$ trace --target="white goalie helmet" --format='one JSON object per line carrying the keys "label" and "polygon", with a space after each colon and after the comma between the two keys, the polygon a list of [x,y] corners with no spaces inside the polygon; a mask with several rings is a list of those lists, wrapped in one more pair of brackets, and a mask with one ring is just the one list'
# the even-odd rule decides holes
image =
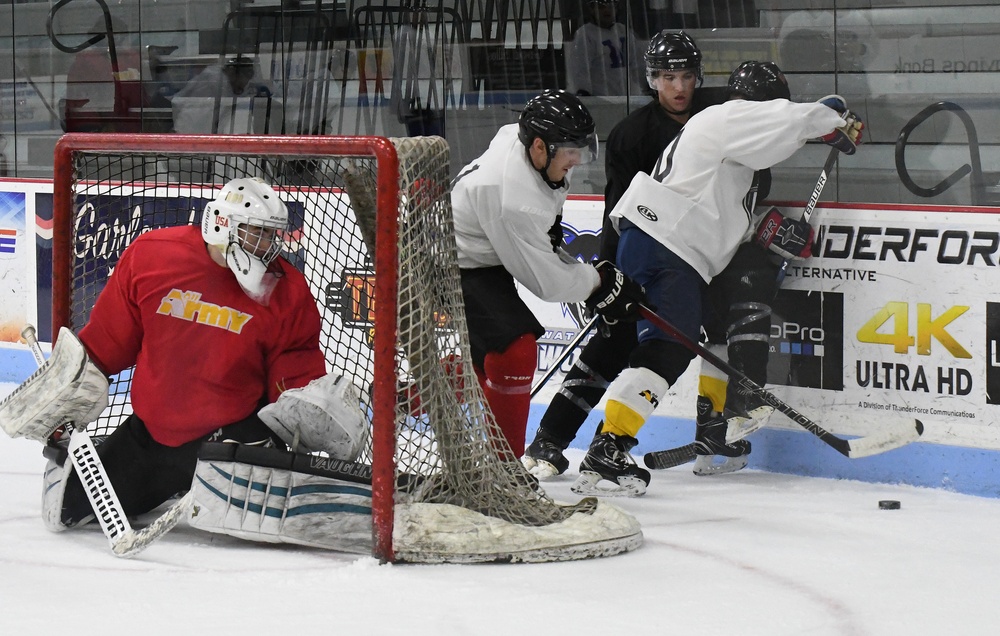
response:
{"label": "white goalie helmet", "polygon": [[205,242],[221,250],[228,266],[245,292],[258,303],[266,305],[279,277],[268,269],[283,248],[282,233],[288,228],[288,209],[269,185],[257,178],[238,178],[227,183],[213,201],[207,204],[202,219],[202,234]]}

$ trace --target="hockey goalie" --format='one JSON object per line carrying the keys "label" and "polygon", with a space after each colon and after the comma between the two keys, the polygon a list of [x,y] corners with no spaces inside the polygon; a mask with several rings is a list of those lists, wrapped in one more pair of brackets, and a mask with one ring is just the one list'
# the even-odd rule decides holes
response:
{"label": "hockey goalie", "polygon": [[[320,316],[304,276],[280,255],[289,212],[272,187],[256,178],[229,181],[205,208],[201,225],[164,228],[141,234],[123,253],[79,335],[61,328],[49,360],[0,404],[0,426],[10,436],[39,440],[47,450],[41,513],[48,529],[58,532],[98,518],[117,555],[115,518],[123,534],[132,532],[125,519],[151,511],[189,489],[185,511],[193,527],[254,540],[302,544],[360,552],[371,551],[370,467],[353,463],[366,444],[368,425],[355,387],[348,378],[328,371],[319,346]],[[131,400],[133,411],[94,451],[85,429],[108,405],[108,377],[132,368]],[[325,456],[300,454],[321,451]]]}

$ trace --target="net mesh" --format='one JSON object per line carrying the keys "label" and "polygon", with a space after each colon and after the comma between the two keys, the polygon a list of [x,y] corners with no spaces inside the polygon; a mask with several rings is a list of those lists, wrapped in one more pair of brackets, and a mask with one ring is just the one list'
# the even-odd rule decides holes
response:
{"label": "net mesh", "polygon": [[[161,227],[199,223],[204,207],[231,178],[257,176],[274,186],[289,207],[291,223],[285,257],[305,274],[322,316],[321,344],[329,369],[348,376],[358,387],[368,414],[391,408],[396,443],[394,458],[373,457],[370,443],[363,460],[367,462],[392,461],[397,487],[393,500],[396,507],[418,504],[448,504],[520,526],[538,527],[561,522],[578,512],[592,514],[598,503],[587,499],[574,506],[558,505],[541,491],[510,451],[486,404],[471,363],[448,189],[448,144],[441,138],[392,139],[399,158],[397,260],[392,271],[375,272],[377,246],[375,188],[378,166],[372,156],[286,156],[279,153],[243,154],[128,151],[76,151],[71,154],[73,219],[69,327],[78,332],[123,250],[142,232]],[[398,396],[394,404],[372,404],[374,331],[396,328],[395,355],[393,374]],[[108,434],[129,415],[129,371],[113,379],[110,405],[91,428],[92,434]],[[385,275],[396,277],[399,292],[396,325],[375,323],[375,278]]]}

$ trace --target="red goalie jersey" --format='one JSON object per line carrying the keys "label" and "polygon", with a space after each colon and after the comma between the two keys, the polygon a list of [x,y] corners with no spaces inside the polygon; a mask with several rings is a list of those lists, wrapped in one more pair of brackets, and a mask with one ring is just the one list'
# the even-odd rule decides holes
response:
{"label": "red goalie jersey", "polygon": [[115,374],[135,365],[131,389],[131,404],[155,440],[167,446],[178,446],[208,434],[221,426],[246,418],[266,402],[273,402],[284,389],[301,387],[326,373],[324,359],[319,347],[320,318],[315,301],[302,274],[281,257],[275,260],[271,268],[279,268],[283,274],[266,307],[250,299],[230,272],[211,260],[197,226],[158,229],[138,237],[123,254],[93,309],[89,322],[78,335],[95,363],[107,374]]}

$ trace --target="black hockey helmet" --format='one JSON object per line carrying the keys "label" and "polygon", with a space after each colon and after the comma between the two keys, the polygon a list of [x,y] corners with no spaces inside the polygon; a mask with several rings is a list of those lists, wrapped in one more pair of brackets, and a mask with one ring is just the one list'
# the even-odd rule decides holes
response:
{"label": "black hockey helmet", "polygon": [[597,142],[595,132],[595,122],[587,109],[578,97],[563,90],[553,90],[549,89],[528,101],[519,116],[519,138],[526,147],[530,147],[536,137],[541,138],[546,145],[550,159],[558,147],[586,148],[590,149],[590,156],[585,158],[584,162],[597,158]]}
{"label": "black hockey helmet", "polygon": [[673,31],[663,30],[652,37],[645,53],[646,72],[647,80],[651,88],[655,89],[652,83],[660,70],[674,71],[691,69],[697,73],[699,85],[703,79],[702,54],[692,38],[683,31]]}
{"label": "black hockey helmet", "polygon": [[536,138],[540,138],[546,146],[546,164],[538,171],[546,184],[555,189],[565,186],[565,180],[554,182],[548,176],[547,171],[559,148],[567,148],[579,152],[579,163],[586,163],[596,160],[598,155],[598,144],[595,132],[595,122],[587,109],[578,97],[561,89],[557,90],[548,89],[528,101],[518,117],[519,139],[529,151]]}
{"label": "black hockey helmet", "polygon": [[790,99],[790,92],[786,78],[778,66],[771,62],[746,61],[734,70],[729,79],[728,90],[730,96],[736,95],[751,101],[766,101],[779,98]]}

